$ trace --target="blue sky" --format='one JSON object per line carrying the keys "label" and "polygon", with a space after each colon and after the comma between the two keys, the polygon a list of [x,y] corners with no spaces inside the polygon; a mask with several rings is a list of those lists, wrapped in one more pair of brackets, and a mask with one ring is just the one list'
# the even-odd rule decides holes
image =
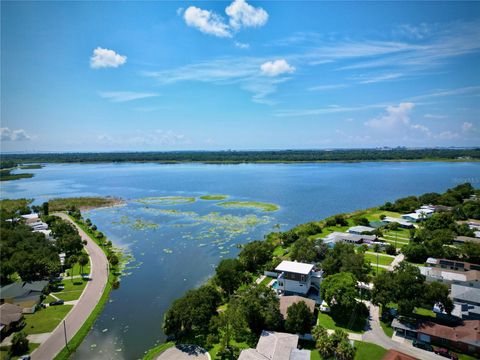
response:
{"label": "blue sky", "polygon": [[252,1],[236,0],[231,2],[188,1],[184,2],[1,2],[1,151],[105,151],[128,150],[331,148],[393,146],[480,146],[480,2],[374,2]]}

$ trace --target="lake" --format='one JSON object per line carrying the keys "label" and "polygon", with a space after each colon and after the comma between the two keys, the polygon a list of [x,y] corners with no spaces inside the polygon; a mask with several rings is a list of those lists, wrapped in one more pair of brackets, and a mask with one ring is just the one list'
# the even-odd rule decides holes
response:
{"label": "lake", "polygon": [[[276,229],[287,229],[299,223],[321,219],[334,214],[376,206],[403,196],[441,191],[467,181],[477,187],[480,180],[480,163],[414,162],[376,162],[372,163],[268,164],[220,165],[188,164],[175,165],[145,164],[53,164],[38,170],[27,170],[35,174],[33,178],[1,183],[1,198],[34,198],[36,204],[55,197],[106,195],[124,198],[127,202],[125,206],[84,212],[114,244],[123,248],[134,257],[122,279],[120,288],[112,292],[110,300],[89,334],[75,355],[74,359],[140,359],[146,350],[165,339],[161,327],[164,313],[172,301],[211,276],[217,263],[224,257],[234,257],[238,252],[238,244],[261,238],[267,233]],[[276,204],[281,208],[277,211],[266,212],[253,208],[227,208],[219,205],[220,201],[202,200],[198,197],[209,194],[225,194],[233,201],[257,201]]]}

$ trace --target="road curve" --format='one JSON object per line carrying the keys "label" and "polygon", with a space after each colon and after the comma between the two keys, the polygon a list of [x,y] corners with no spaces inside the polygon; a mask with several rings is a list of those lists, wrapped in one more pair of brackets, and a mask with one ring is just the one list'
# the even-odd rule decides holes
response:
{"label": "road curve", "polygon": [[[58,216],[74,225],[77,229],[82,239],[87,241],[85,248],[90,257],[91,265],[91,279],[87,284],[82,294],[77,303],[64,319],[66,327],[67,340],[70,341],[87,319],[99,301],[102,295],[108,280],[108,261],[102,249],[79,227],[64,213],[55,213],[54,215]],[[31,358],[37,360],[53,359],[65,346],[65,338],[63,321],[51,334],[49,338],[44,342],[32,353]]]}

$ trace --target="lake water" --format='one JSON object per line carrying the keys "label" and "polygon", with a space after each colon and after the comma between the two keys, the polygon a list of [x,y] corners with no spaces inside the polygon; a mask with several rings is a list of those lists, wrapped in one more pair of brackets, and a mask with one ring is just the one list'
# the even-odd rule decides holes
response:
{"label": "lake water", "polygon": [[[164,313],[174,299],[179,297],[186,291],[204,282],[214,271],[215,266],[222,257],[234,257],[238,252],[237,245],[263,236],[276,228],[287,229],[297,224],[326,217],[338,213],[371,207],[404,196],[429,192],[440,192],[467,180],[477,187],[480,180],[480,163],[445,163],[441,162],[374,163],[281,164],[211,165],[193,164],[171,165],[147,164],[96,164],[48,165],[39,170],[28,170],[36,174],[33,178],[1,183],[1,198],[34,198],[37,204],[54,197],[107,195],[124,198],[127,202],[126,206],[91,211],[85,213],[114,244],[125,248],[134,258],[118,290],[113,291],[109,302],[74,357],[76,359],[140,359],[146,350],[165,339],[161,327]],[[230,200],[250,200],[277,204],[281,209],[272,213],[253,209],[232,209],[219,206],[218,201],[168,202],[158,197],[171,196],[196,197],[208,194],[226,194]],[[144,200],[148,197],[157,198],[152,200]]]}

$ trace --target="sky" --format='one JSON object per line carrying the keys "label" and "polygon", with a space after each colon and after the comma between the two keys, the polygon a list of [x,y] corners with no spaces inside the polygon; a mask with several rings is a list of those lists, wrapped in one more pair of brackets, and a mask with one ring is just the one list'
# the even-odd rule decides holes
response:
{"label": "sky", "polygon": [[1,1],[1,151],[6,152],[82,151],[145,151],[257,149],[303,149],[391,147],[480,146],[480,2],[367,2],[277,1],[135,1],[53,2]]}

